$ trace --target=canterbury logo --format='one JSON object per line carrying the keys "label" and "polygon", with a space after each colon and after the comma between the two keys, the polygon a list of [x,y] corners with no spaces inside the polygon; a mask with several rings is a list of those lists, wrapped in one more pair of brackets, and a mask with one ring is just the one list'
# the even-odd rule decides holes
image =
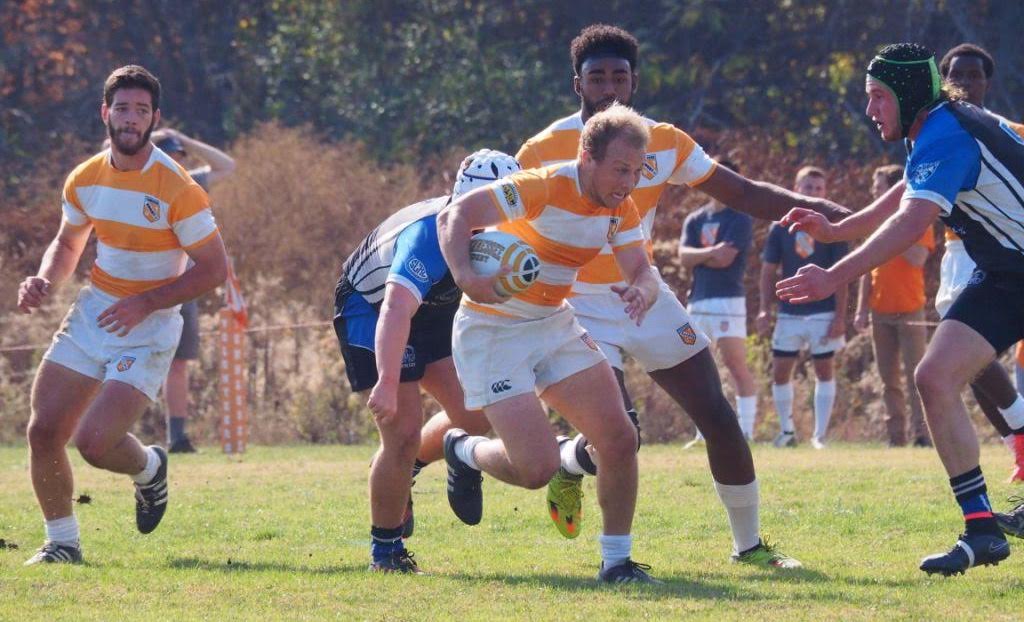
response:
{"label": "canterbury logo", "polygon": [[121,357],[116,366],[117,371],[122,373],[128,371],[132,366],[136,359],[137,358],[130,356],[126,355]]}
{"label": "canterbury logo", "polygon": [[498,394],[509,390],[512,388],[510,379],[506,379],[492,383],[491,388],[492,393]]}

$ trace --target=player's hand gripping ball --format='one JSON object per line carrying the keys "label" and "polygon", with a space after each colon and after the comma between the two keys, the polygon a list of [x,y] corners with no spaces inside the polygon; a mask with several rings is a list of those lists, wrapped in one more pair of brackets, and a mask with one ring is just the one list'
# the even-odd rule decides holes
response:
{"label": "player's hand gripping ball", "polygon": [[470,253],[471,267],[477,275],[491,276],[497,273],[505,266],[511,270],[496,282],[495,289],[500,295],[507,297],[526,290],[537,281],[540,270],[540,262],[533,248],[515,235],[499,231],[484,231],[473,236],[470,242]]}

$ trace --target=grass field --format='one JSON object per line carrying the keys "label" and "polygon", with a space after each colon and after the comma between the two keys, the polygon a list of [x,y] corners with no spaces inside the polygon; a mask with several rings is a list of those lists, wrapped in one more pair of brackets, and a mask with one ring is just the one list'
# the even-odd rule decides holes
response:
{"label": "grass field", "polygon": [[[430,576],[381,576],[368,573],[368,513],[364,490],[370,447],[323,447],[255,448],[238,461],[212,451],[171,461],[171,505],[160,529],[146,537],[134,531],[132,494],[127,479],[88,468],[76,456],[77,494],[89,495],[91,503],[78,505],[86,565],[21,567],[42,538],[41,522],[28,479],[25,448],[0,448],[0,535],[8,546],[0,552],[0,620],[229,620],[327,619],[350,620],[509,620],[836,619],[1021,619],[1024,602],[1024,554],[1019,553],[997,568],[980,568],[954,579],[928,578],[916,569],[920,556],[949,548],[962,525],[934,451],[861,446],[833,446],[826,451],[754,449],[762,486],[764,531],[807,566],[802,572],[762,570],[728,563],[730,541],[724,513],[712,489],[704,455],[674,446],[645,447],[641,455],[641,492],[635,531],[635,559],[650,564],[664,586],[613,588],[596,584],[598,513],[592,483],[588,481],[584,533],[577,541],[563,540],[545,518],[542,492],[521,490],[485,480],[485,520],[477,527],[462,526],[446,506],[442,466],[429,466],[415,488],[417,531],[408,544]],[[987,446],[983,457],[993,501],[1001,508],[1012,488],[1001,482],[1010,461],[1002,447]]]}

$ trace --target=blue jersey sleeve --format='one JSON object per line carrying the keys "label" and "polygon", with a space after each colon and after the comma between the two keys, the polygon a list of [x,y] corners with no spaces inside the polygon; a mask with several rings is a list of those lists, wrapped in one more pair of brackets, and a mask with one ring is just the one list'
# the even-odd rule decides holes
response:
{"label": "blue jersey sleeve", "polygon": [[399,284],[409,289],[421,303],[432,286],[444,278],[448,270],[439,246],[435,217],[431,216],[413,223],[400,233],[395,242],[395,252],[386,282]]}
{"label": "blue jersey sleeve", "polygon": [[980,150],[974,139],[954,121],[950,123],[939,123],[933,131],[927,127],[922,130],[923,137],[919,138],[906,164],[906,175],[907,187],[902,199],[918,198],[937,203],[945,216],[950,213],[959,193],[974,188],[980,172]]}
{"label": "blue jersey sleeve", "polygon": [[722,241],[727,241],[742,254],[746,253],[752,242],[752,218],[745,214],[738,214],[726,229],[721,237]]}
{"label": "blue jersey sleeve", "polygon": [[782,238],[783,228],[777,223],[773,223],[766,239],[762,257],[763,261],[767,263],[778,264],[782,262],[783,254],[783,242]]}
{"label": "blue jersey sleeve", "polygon": [[689,247],[700,248],[700,243],[697,222],[698,218],[696,213],[695,213],[688,216],[684,223],[682,246]]}

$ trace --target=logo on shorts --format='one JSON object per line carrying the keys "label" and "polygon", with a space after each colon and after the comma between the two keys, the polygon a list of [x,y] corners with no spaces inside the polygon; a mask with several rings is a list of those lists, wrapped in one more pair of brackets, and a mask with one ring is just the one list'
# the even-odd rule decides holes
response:
{"label": "logo on shorts", "polygon": [[144,201],[143,210],[143,214],[147,221],[151,223],[157,222],[160,218],[161,211],[159,201],[152,197],[146,196]]}
{"label": "logo on shorts", "polygon": [[689,323],[687,323],[677,329],[677,333],[685,344],[690,345],[695,344],[697,337],[696,332]]}
{"label": "logo on shorts", "polygon": [[403,369],[415,367],[416,363],[416,357],[415,350],[412,346],[406,345],[402,360],[402,367]]}
{"label": "logo on shorts", "polygon": [[493,394],[499,394],[512,389],[511,380],[507,378],[496,382],[492,383],[490,388]]}
{"label": "logo on shorts", "polygon": [[976,268],[972,273],[970,278],[967,283],[967,285],[977,285],[983,282],[987,275],[984,271]]}
{"label": "logo on shorts", "polygon": [[132,366],[136,359],[136,357],[125,355],[123,355],[119,360],[116,366],[117,372],[127,372]]}
{"label": "logo on shorts", "polygon": [[939,162],[930,162],[917,165],[907,176],[909,181],[915,184],[921,184],[928,180],[932,176],[939,166]]}
{"label": "logo on shorts", "polygon": [[815,241],[810,235],[803,231],[796,232],[794,249],[797,255],[804,259],[806,259],[814,253],[815,247]]}
{"label": "logo on shorts", "polygon": [[584,332],[580,337],[584,344],[585,344],[590,348],[595,351],[599,351],[599,347],[589,333]]}
{"label": "logo on shorts", "polygon": [[516,207],[519,201],[518,193],[514,184],[507,183],[501,185],[501,189],[506,202],[510,208]]}
{"label": "logo on shorts", "polygon": [[700,241],[702,247],[708,247],[713,246],[716,242],[720,223],[714,222],[707,222],[709,223],[704,223],[701,230]]}
{"label": "logo on shorts", "polygon": [[406,266],[410,273],[418,280],[425,283],[429,281],[429,279],[426,268],[422,261],[412,256],[407,262]]}
{"label": "logo on shorts", "polygon": [[720,324],[720,331],[724,333],[724,332],[728,332],[730,323],[726,320],[727,321],[722,321]]}
{"label": "logo on shorts", "polygon": [[609,225],[607,238],[610,243],[617,232],[620,224],[621,218],[616,216],[612,216],[609,220]]}
{"label": "logo on shorts", "polygon": [[651,180],[658,174],[658,163],[656,154],[646,154],[642,173],[647,180]]}

